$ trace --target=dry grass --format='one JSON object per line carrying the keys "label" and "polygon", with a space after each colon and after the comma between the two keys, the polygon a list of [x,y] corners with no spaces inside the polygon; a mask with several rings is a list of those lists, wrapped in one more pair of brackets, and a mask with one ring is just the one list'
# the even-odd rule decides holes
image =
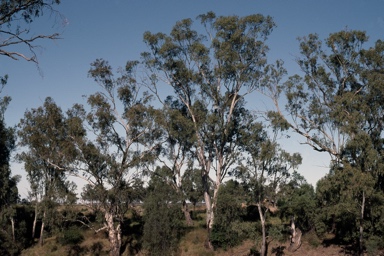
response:
{"label": "dry grass", "polygon": [[[204,206],[199,206],[196,210],[194,216],[195,221],[193,227],[189,227],[184,237],[182,237],[177,254],[179,256],[245,256],[249,255],[251,248],[259,248],[259,243],[255,241],[247,240],[238,246],[225,250],[219,249],[215,251],[211,251],[204,246],[207,239],[207,232],[204,227],[205,223],[205,215]],[[22,252],[22,256],[49,256],[80,255],[108,255],[109,243],[105,232],[101,232],[97,234],[90,230],[83,230],[83,234],[85,239],[82,243],[76,246],[63,246],[57,242],[56,237],[47,238],[43,247],[36,245]],[[288,251],[289,243],[288,241],[281,243],[273,241],[268,245],[268,255],[280,256],[284,255],[289,256],[320,256],[345,255],[344,250],[340,246],[332,245],[325,247],[321,245],[321,241],[315,234],[309,233],[303,237],[303,245],[295,252]],[[269,221],[271,225],[282,225],[281,220],[274,216],[270,216]],[[86,211],[86,207],[78,206],[78,209],[83,212]],[[146,255],[144,250],[135,255],[142,256]],[[125,252],[122,256],[129,256],[129,252]],[[76,255],[76,248],[81,251]],[[133,216],[130,211],[127,216]]]}
{"label": "dry grass", "polygon": [[95,250],[97,250],[99,256],[108,255],[109,243],[105,233],[101,232],[97,234],[90,230],[87,230],[83,232],[85,239],[81,244],[73,246],[69,245],[64,246],[57,242],[56,236],[45,239],[43,246],[36,245],[32,247],[22,251],[21,256],[54,256],[73,255],[77,255],[81,253],[81,255],[95,255]]}
{"label": "dry grass", "polygon": [[101,246],[100,255],[108,255],[109,243],[108,239],[104,231],[96,234],[92,231],[91,230],[87,230],[84,234],[85,239],[80,245],[81,247],[86,248],[90,251],[88,255],[93,255],[95,250],[91,248],[96,248],[100,245]]}
{"label": "dry grass", "polygon": [[[202,227],[200,222],[196,222],[194,227],[181,239],[179,249],[177,255],[182,256],[245,256],[249,255],[250,251],[255,245],[255,241],[247,240],[238,246],[224,250],[220,249],[212,251],[203,247],[207,237],[207,231]],[[289,243],[288,241],[284,243],[272,242],[269,244],[268,251],[268,255],[279,256],[285,255],[286,256],[328,256],[345,255],[343,248],[339,246],[333,245],[326,247],[319,245],[318,247],[314,247],[308,239],[304,236],[302,245],[297,251],[293,252],[288,251]],[[36,245],[22,252],[21,256],[61,256],[70,254],[70,246],[62,246],[57,242],[56,237],[52,237],[45,240],[45,243],[43,247]],[[108,255],[108,241],[104,233],[95,234],[89,230],[84,232],[85,241],[82,242],[79,246],[84,249],[81,255],[96,255],[91,249],[93,245],[101,246],[99,253],[99,255]],[[145,252],[143,251],[136,255],[140,256],[144,256]],[[123,256],[129,256],[128,251]],[[70,255],[77,255],[75,251]]]}
{"label": "dry grass", "polygon": [[57,237],[52,237],[45,239],[44,244],[43,246],[36,245],[33,247],[26,250],[23,250],[21,253],[22,256],[43,256],[41,255],[48,256],[58,256],[67,255],[67,248],[61,246],[57,243],[56,238]]}

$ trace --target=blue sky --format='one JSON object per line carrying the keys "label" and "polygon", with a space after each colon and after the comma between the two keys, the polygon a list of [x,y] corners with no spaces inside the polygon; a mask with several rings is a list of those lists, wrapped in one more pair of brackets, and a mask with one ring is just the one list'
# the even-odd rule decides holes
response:
{"label": "blue sky", "polygon": [[[38,52],[39,70],[34,64],[23,61],[15,61],[2,57],[0,74],[9,74],[9,81],[2,94],[12,96],[12,101],[6,113],[6,123],[11,126],[16,125],[23,116],[25,110],[41,106],[46,97],[50,96],[65,110],[74,103],[86,103],[83,95],[89,95],[97,89],[96,84],[87,75],[91,62],[98,58],[105,58],[114,67],[124,66],[127,60],[139,59],[140,52],[147,50],[142,38],[144,31],[168,33],[176,21],[186,18],[192,18],[212,10],[218,15],[235,15],[242,16],[257,13],[272,16],[277,25],[267,42],[270,48],[269,60],[283,59],[290,76],[299,72],[293,58],[299,54],[297,38],[312,33],[318,33],[322,39],[333,33],[347,28],[353,30],[365,30],[370,37],[370,41],[367,46],[374,43],[378,39],[384,39],[384,0],[231,0],[161,0],[64,0],[56,9],[62,14],[62,19],[48,13],[31,25],[31,34],[60,31],[62,39],[53,42],[49,41],[40,42],[41,48]],[[289,151],[301,151],[304,159],[300,171],[310,183],[314,184],[327,173],[328,156],[315,152],[308,147],[299,144],[300,138],[295,137],[288,143],[284,143]],[[19,186],[21,196],[25,198],[28,187],[22,165],[13,163],[13,173],[22,175],[23,179]]]}

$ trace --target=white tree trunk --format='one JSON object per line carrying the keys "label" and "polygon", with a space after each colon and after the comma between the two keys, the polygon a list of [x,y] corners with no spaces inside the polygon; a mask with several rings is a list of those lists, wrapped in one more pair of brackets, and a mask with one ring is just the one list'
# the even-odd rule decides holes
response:
{"label": "white tree trunk", "polygon": [[110,250],[109,255],[112,256],[118,256],[120,255],[121,243],[121,229],[120,222],[116,227],[113,219],[113,215],[107,212],[105,214],[105,218],[108,228],[108,237],[110,244]]}
{"label": "white tree trunk", "polygon": [[214,217],[214,213],[212,208],[211,199],[209,194],[208,191],[204,191],[204,199],[206,207],[206,225],[208,233],[207,235],[208,235],[205,245],[207,248],[212,249],[213,249],[213,246],[211,242],[210,241],[210,235],[213,225]]}
{"label": "white tree trunk", "polygon": [[212,229],[214,224],[214,211],[216,207],[217,203],[218,194],[220,185],[220,181],[218,182],[216,182],[216,184],[214,188],[212,201],[211,204],[211,210],[212,212],[210,224],[210,228]]}
{"label": "white tree trunk", "polygon": [[32,239],[36,238],[35,237],[35,233],[37,221],[37,212],[38,214],[37,207],[37,202],[35,206],[35,211],[33,224],[32,231]]}
{"label": "white tree trunk", "polygon": [[40,246],[43,246],[44,242],[44,236],[43,238],[44,233],[45,221],[46,212],[44,211],[43,215],[41,228],[40,232],[40,236],[39,241]]}
{"label": "white tree trunk", "polygon": [[14,243],[15,241],[15,230],[14,219],[12,216],[10,219],[11,223],[12,233],[12,239]]}
{"label": "white tree trunk", "polygon": [[288,249],[288,250],[293,252],[300,248],[301,244],[302,231],[298,228],[296,228],[294,218],[292,218],[291,223],[291,227],[290,227],[292,235],[291,233],[291,237],[290,246]]}
{"label": "white tree trunk", "polygon": [[266,237],[265,220],[265,214],[263,212],[260,201],[257,205],[260,218],[262,229],[262,242],[261,246],[260,253],[261,256],[265,256],[266,254],[266,248],[267,250],[266,241]]}

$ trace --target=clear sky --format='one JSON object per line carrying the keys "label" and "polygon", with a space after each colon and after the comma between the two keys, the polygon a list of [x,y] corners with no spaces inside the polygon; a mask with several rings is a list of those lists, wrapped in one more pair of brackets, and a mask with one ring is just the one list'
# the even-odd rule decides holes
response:
{"label": "clear sky", "polygon": [[[47,33],[57,31],[62,33],[61,40],[40,42],[41,48],[38,52],[39,70],[34,64],[23,61],[14,61],[1,56],[0,74],[9,74],[9,81],[2,94],[12,96],[12,101],[6,113],[6,121],[9,126],[16,125],[23,116],[25,110],[41,106],[46,97],[51,96],[64,111],[74,103],[87,104],[82,96],[92,94],[97,88],[93,80],[86,76],[92,62],[97,58],[105,58],[114,67],[124,66],[127,60],[138,59],[141,52],[147,50],[142,38],[144,31],[168,33],[176,21],[186,18],[192,18],[212,10],[218,15],[236,15],[241,16],[258,13],[272,16],[277,25],[267,43],[270,48],[269,60],[283,59],[290,76],[300,72],[293,60],[299,53],[297,38],[313,33],[318,33],[323,39],[333,32],[337,32],[346,28],[353,30],[365,30],[370,37],[370,41],[367,46],[374,43],[378,39],[384,39],[384,0],[183,0],[62,0],[62,4],[55,8],[62,14],[62,19],[48,14],[32,24],[30,34]],[[284,143],[285,147],[292,152],[300,151],[304,159],[300,171],[309,182],[315,185],[316,181],[327,173],[328,157],[324,154],[315,152],[305,145],[300,145],[300,137],[293,137],[289,143]],[[28,185],[21,165],[13,163],[13,174],[19,174],[24,177],[19,185],[19,191],[22,197],[26,197]]]}

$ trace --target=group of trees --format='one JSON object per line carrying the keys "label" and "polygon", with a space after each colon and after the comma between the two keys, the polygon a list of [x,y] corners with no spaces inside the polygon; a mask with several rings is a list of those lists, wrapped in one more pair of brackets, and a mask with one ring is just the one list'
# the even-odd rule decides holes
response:
{"label": "group of trees", "polygon": [[[359,254],[363,254],[368,243],[379,243],[384,231],[383,150],[384,43],[379,40],[370,48],[362,47],[369,39],[364,32],[346,30],[332,34],[323,43],[315,33],[300,39],[300,55],[296,60],[304,74],[291,76],[285,80],[287,73],[280,59],[273,64],[267,62],[268,48],[266,42],[275,25],[271,17],[258,14],[246,16],[218,16],[210,12],[197,17],[206,33],[194,30],[192,19],[178,21],[169,34],[144,32],[144,41],[149,48],[140,61],[130,61],[116,73],[106,60],[98,59],[92,63],[88,74],[100,88],[87,98],[87,105],[75,104],[65,112],[49,96],[41,107],[28,109],[15,129],[5,127],[4,112],[10,98],[2,97],[0,117],[1,185],[0,203],[2,224],[1,242],[14,240],[18,177],[12,177],[9,164],[16,139],[23,150],[16,158],[23,163],[31,186],[30,193],[34,211],[33,216],[32,238],[37,237],[42,246],[45,232],[59,226],[56,222],[77,222],[97,232],[107,232],[110,244],[109,255],[120,255],[124,249],[127,214],[134,202],[144,201],[144,243],[149,253],[161,250],[168,255],[175,249],[183,227],[180,216],[184,216],[185,225],[194,225],[187,203],[204,201],[207,233],[206,246],[211,249],[235,240],[228,235],[231,223],[241,220],[241,203],[255,205],[259,224],[261,238],[260,255],[266,255],[269,236],[280,230],[269,230],[267,217],[275,213],[285,222],[293,217],[302,231],[315,230],[320,237],[329,231],[340,241],[358,245]],[[28,24],[38,17],[44,8],[50,9],[60,1],[1,1],[0,32],[11,37],[0,44],[0,53],[13,59],[19,57],[35,62],[32,42],[38,39],[56,39],[58,34],[23,39],[25,30],[19,29],[12,32],[10,24],[20,16]],[[329,173],[319,181],[315,191],[296,171],[302,160],[299,154],[286,152],[278,143],[280,136],[288,132],[296,132],[316,151],[328,153],[332,158]],[[77,196],[81,196],[82,202],[100,217],[93,222],[85,216],[73,215],[59,207],[76,205]],[[272,108],[262,115],[246,102],[251,99],[270,98]],[[6,49],[11,44],[25,44],[31,51],[32,57]],[[75,193],[76,185],[69,177],[76,177],[86,182],[81,195]],[[291,236],[294,242],[296,231],[294,227]],[[163,91],[171,91],[170,95],[163,97]],[[39,220],[40,235],[36,235]],[[1,86],[7,83],[4,75]]]}
{"label": "group of trees", "polygon": [[[16,129],[12,127],[7,127],[6,122],[4,117],[7,107],[11,100],[8,96],[1,95],[0,101],[0,207],[0,224],[1,228],[0,237],[0,254],[8,255],[11,252],[16,252],[28,245],[30,240],[21,235],[27,228],[26,223],[29,219],[22,210],[16,207],[19,200],[17,185],[20,179],[20,175],[12,176],[10,165],[12,151],[15,149],[16,135]],[[2,0],[0,3],[0,55],[15,60],[21,59],[32,62],[38,63],[37,59],[36,48],[38,48],[37,42],[44,39],[53,40],[58,39],[60,34],[56,33],[50,35],[42,34],[29,34],[32,22],[41,16],[45,11],[54,12],[53,6],[61,2],[58,0],[47,1],[41,0],[22,0],[16,1]],[[0,81],[1,85],[0,94],[2,94],[4,87],[8,80],[8,74],[0,74]],[[16,222],[17,215],[24,215],[17,224]]]}

